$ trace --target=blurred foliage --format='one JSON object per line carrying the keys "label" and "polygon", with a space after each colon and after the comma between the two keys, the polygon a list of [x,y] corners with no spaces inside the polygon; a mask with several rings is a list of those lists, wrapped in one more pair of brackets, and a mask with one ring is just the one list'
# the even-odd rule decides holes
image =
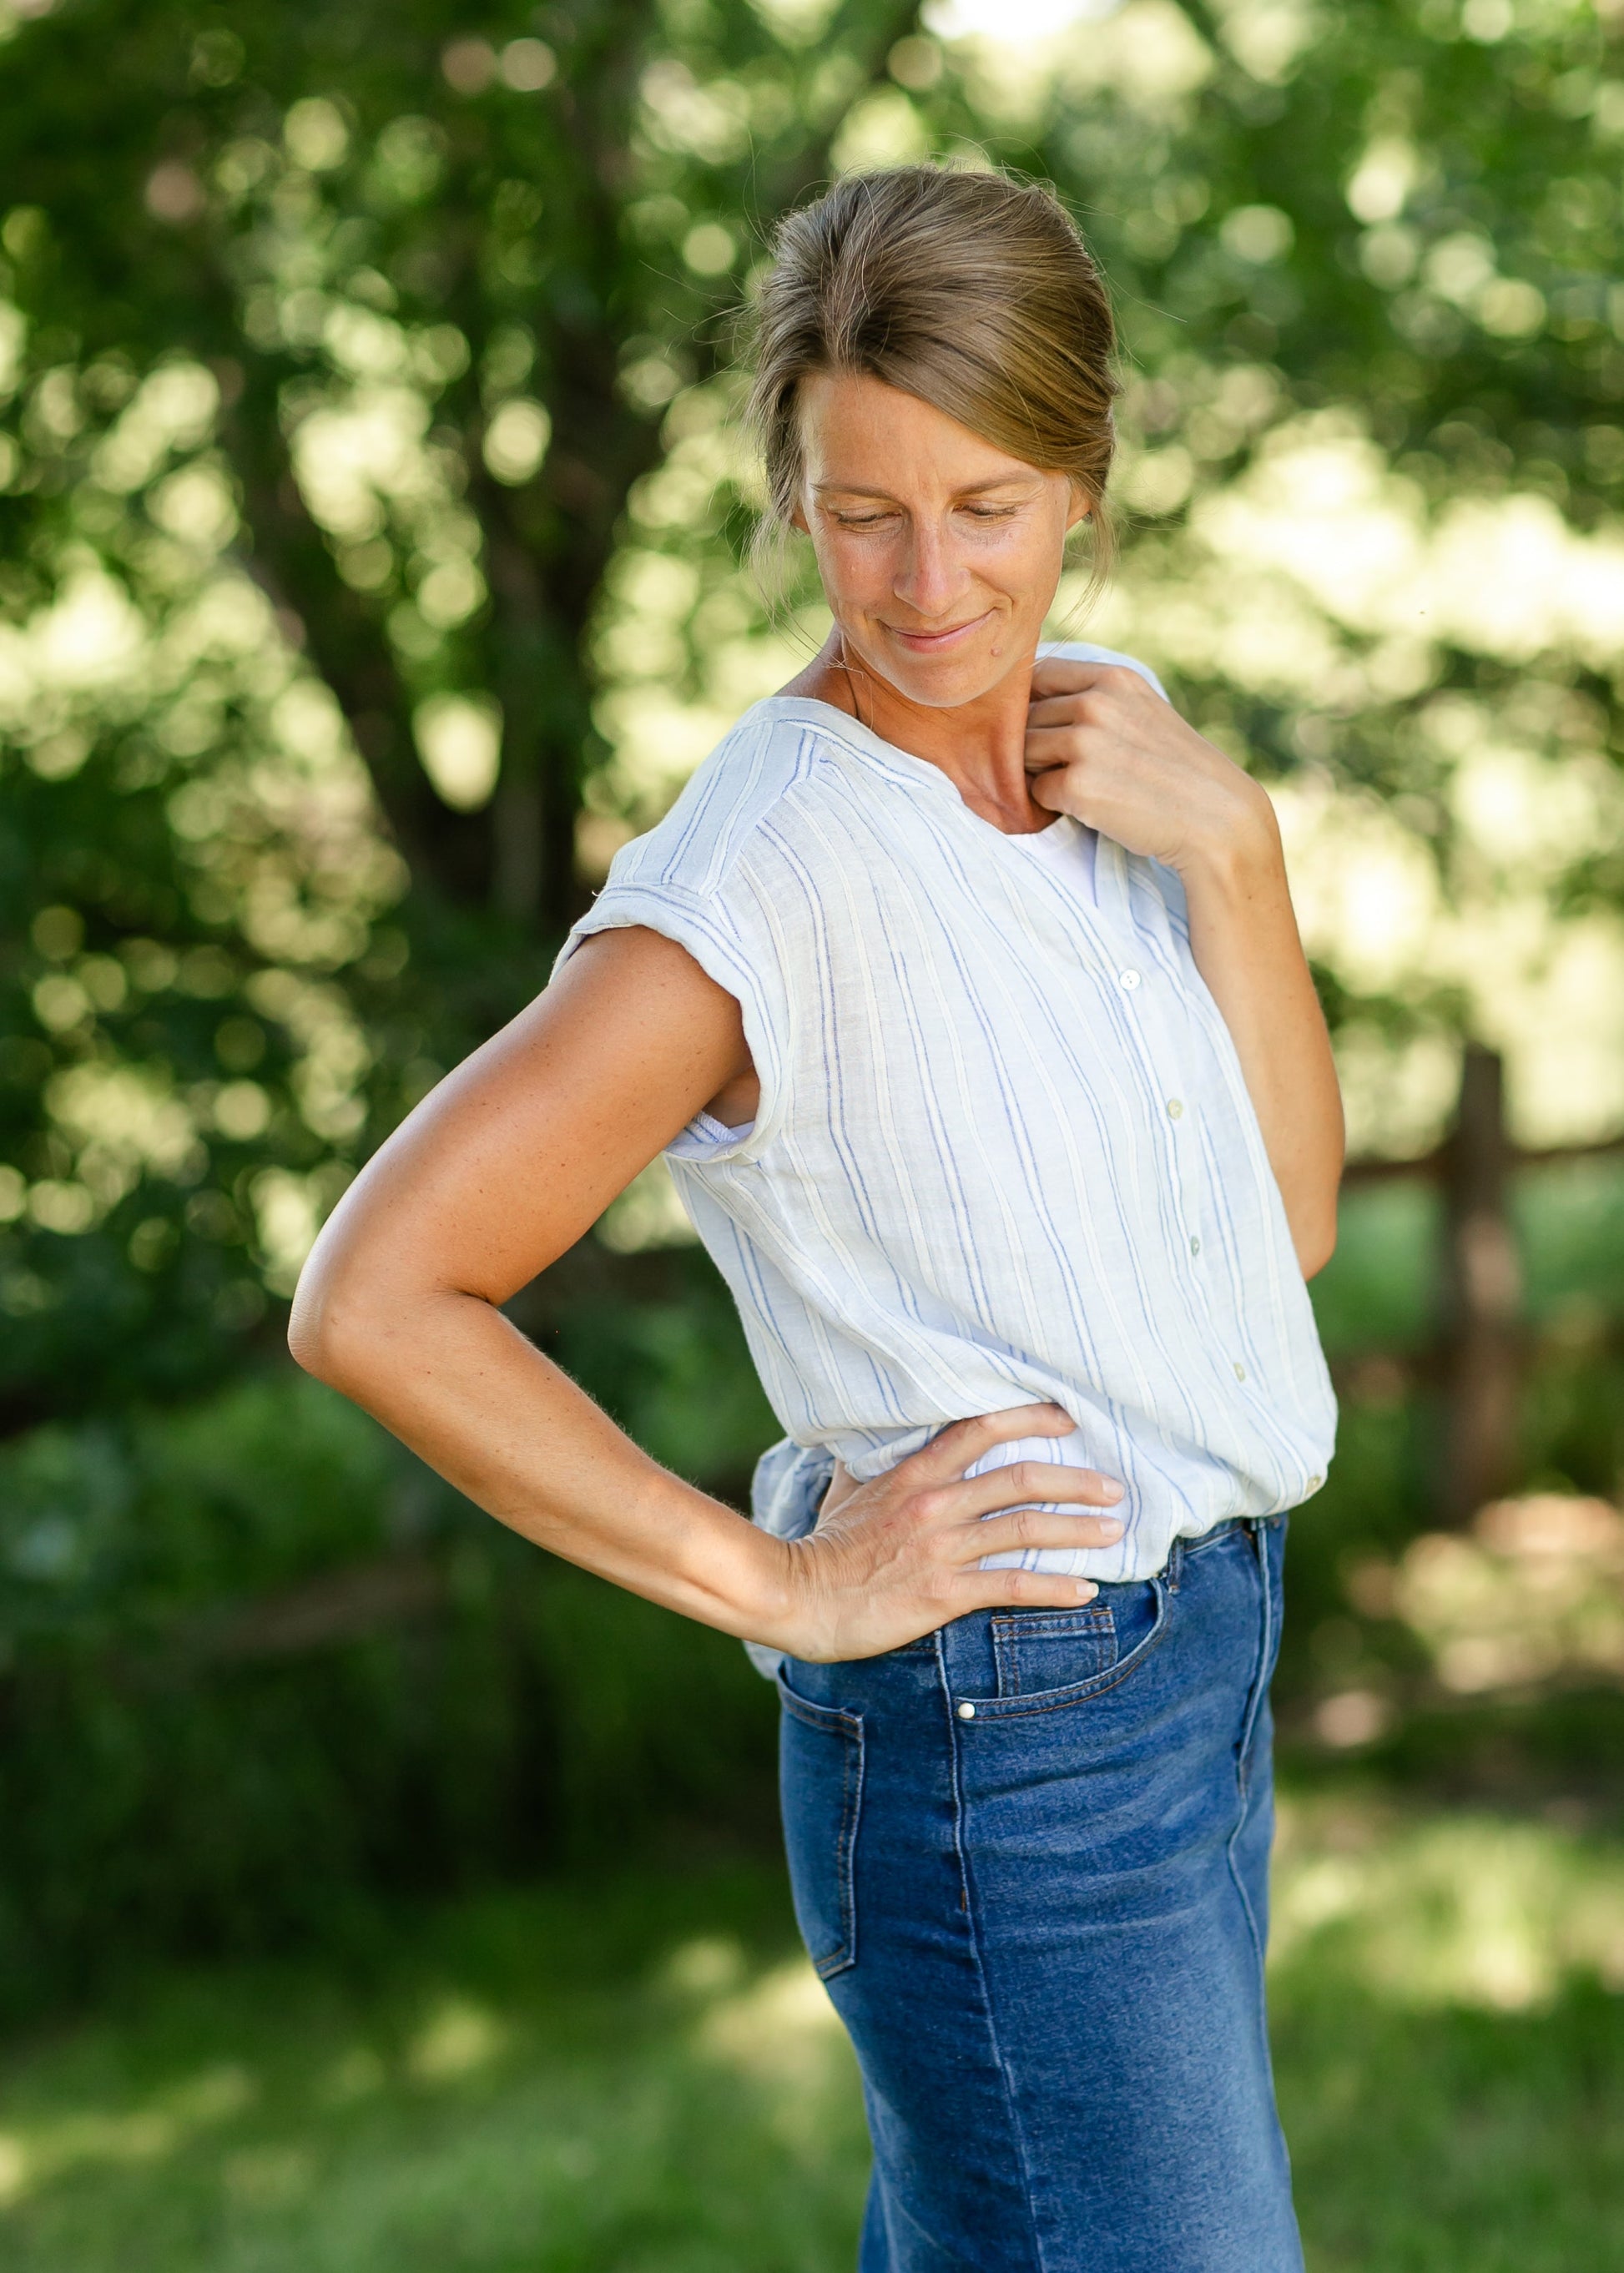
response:
{"label": "blurred foliage", "polygon": [[[715,357],[746,206],[783,203],[825,169],[827,131],[888,47],[884,11],[857,9],[828,23],[816,46],[744,11],[686,28],[613,4],[556,20],[430,7],[239,11],[72,2],[10,29],[0,160],[12,206],[0,227],[7,429],[0,514],[0,735],[4,758],[0,1192],[4,1389],[14,1426],[32,1416],[194,1386],[222,1371],[278,1296],[352,1164],[443,1069],[534,993],[575,899],[573,834],[583,774],[601,760],[582,642],[632,484],[658,461],[662,408]],[[702,95],[688,53],[750,88],[742,110]],[[688,127],[662,139],[650,90],[663,87]]]}
{"label": "blurred foliage", "polygon": [[[365,1944],[390,1895],[457,1888],[531,1869],[715,1847],[752,1852],[774,1837],[773,1697],[735,1644],[544,1557],[477,1514],[343,1399],[288,1369],[252,1375],[205,1401],[44,1426],[0,1448],[0,1801],[11,1832],[0,1852],[0,2008],[18,2012],[95,1986],[147,1953],[263,1949],[303,1937]],[[1624,1819],[1619,1532],[1600,1534],[1597,1555],[1500,1555],[1468,1538],[1449,1542],[1465,1579],[1440,1631],[1430,1486],[1436,1423],[1422,1339],[1404,1332],[1404,1303],[1423,1284],[1413,1192],[1393,1187],[1361,1197],[1320,1309],[1343,1395],[1342,1443],[1326,1489],[1292,1518],[1285,1638],[1274,1695],[1282,1754],[1299,1786],[1366,1776],[1452,1799],[1560,1804],[1584,1822]],[[606,1250],[590,1242],[536,1289],[523,1323],[656,1456],[714,1489],[735,1496],[770,1427],[730,1302],[695,1248],[638,1257],[635,1300]],[[1596,1509],[1624,1473],[1624,1384],[1614,1303],[1603,1338],[1546,1337],[1524,1413],[1526,1469],[1566,1510]],[[1574,1252],[1619,1285],[1620,1174],[1567,1168],[1530,1178],[1524,1197],[1538,1256]],[[1449,1685],[1462,1640],[1484,1665],[1467,1688]]]}
{"label": "blurred foliage", "polygon": [[[802,558],[771,608],[741,566],[757,487],[737,433],[733,333],[777,213],[837,170],[935,152],[1052,177],[1078,209],[1114,283],[1124,334],[1122,574],[1086,629],[1154,660],[1190,716],[1271,781],[1362,1146],[1424,1149],[1447,1112],[1463,1031],[1506,1048],[1521,1132],[1553,1143],[1624,1114],[1620,621],[1624,619],[1623,12],[1570,0],[1131,0],[1049,26],[987,0],[688,0],[245,8],[193,0],[0,0],[0,1979],[15,2002],[86,1984],[120,1950],[259,1947],[306,1926],[365,1936],[373,1894],[620,1848],[682,1818],[750,1838],[770,1815],[771,1700],[733,1646],[546,1561],[482,1521],[338,1402],[286,1376],[282,1307],[315,1227],[363,1157],[454,1062],[524,1002],[617,844],[651,821],[742,705],[781,682],[823,624]],[[1362,1195],[1316,1299],[1349,1414],[1330,1487],[1297,1519],[1281,1718],[1304,1774],[1349,1761],[1473,1790],[1545,1778],[1584,1806],[1618,1790],[1615,1686],[1450,1692],[1403,1587],[1429,1519],[1432,1225],[1420,1189]],[[771,1429],[727,1301],[654,1172],[513,1313],[662,1459],[732,1494]],[[1619,1183],[1604,1169],[1529,1180],[1521,1196],[1537,1353],[1524,1423],[1530,1480],[1583,1496],[1619,1489]],[[1490,1542],[1469,1543],[1488,1586],[1529,1579]]]}
{"label": "blurred foliage", "polygon": [[[299,1934],[341,1939],[372,1931],[384,1892],[465,1886],[498,1873],[620,1855],[683,1822],[708,1824],[711,1838],[754,1840],[771,1819],[775,1722],[771,1694],[736,1644],[545,1557],[481,1516],[346,1401],[285,1366],[175,1409],[43,1425],[0,1449],[0,1810],[12,1828],[0,1853],[0,2014],[79,1992],[147,1951],[260,1948]],[[561,1324],[530,1321],[573,1373],[660,1458],[714,1487],[736,1491],[765,1429],[735,1313],[696,1252],[665,1257],[664,1283],[635,1305],[580,1279]]]}
{"label": "blurred foliage", "polygon": [[1327,11],[1298,0],[1128,0],[1049,35],[973,0],[888,9],[877,0],[402,9],[31,1],[4,17],[0,254],[0,1422],[202,1388],[268,1338],[312,1228],[363,1155],[441,1071],[536,991],[558,934],[618,841],[657,815],[695,758],[819,627],[804,582],[775,625],[739,564],[756,489],[733,428],[733,331],[773,216],[834,169],[929,152],[996,157],[1054,179],[1078,207],[1115,285],[1126,340],[1124,572],[1097,629],[1154,656],[1198,721],[1274,778],[1362,1142],[1424,1143],[1439,1127],[1462,1024],[1514,1043],[1514,1103],[1539,1125],[1624,1111],[1609,990],[1620,977],[1618,671],[1624,383],[1617,163],[1624,127],[1617,13],[1560,0],[1371,0]]}
{"label": "blurred foliage", "polygon": [[[829,2273],[853,2262],[868,2158],[856,2068],[833,2011],[799,1948],[780,1869],[732,1867],[607,1874],[395,1913],[340,1956],[151,1973],[102,2010],[12,2044],[0,2062],[0,2239],[14,2273]],[[1284,1807],[1272,1981],[1275,2075],[1310,2265],[1403,2273],[1610,2273],[1624,2243],[1618,1924],[1624,1863],[1617,1841],[1467,1812],[1443,1819],[1346,1799]]]}

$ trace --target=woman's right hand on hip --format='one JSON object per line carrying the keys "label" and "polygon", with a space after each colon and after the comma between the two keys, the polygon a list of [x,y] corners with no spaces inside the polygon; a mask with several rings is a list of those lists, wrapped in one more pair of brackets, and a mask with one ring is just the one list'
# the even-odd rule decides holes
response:
{"label": "woman's right hand on hip", "polygon": [[[1027,1459],[969,1477],[964,1473],[998,1444],[1025,1437],[1068,1435],[1075,1424],[1057,1406],[1023,1406],[953,1423],[918,1452],[874,1480],[858,1484],[839,1468],[812,1533],[789,1543],[793,1638],[783,1645],[803,1660],[831,1662],[875,1655],[917,1639],[969,1610],[986,1608],[1074,1609],[1098,1593],[1094,1581],[1056,1572],[979,1567],[986,1556],[1032,1549],[1071,1549],[1108,1547],[1121,1538],[1124,1526],[1112,1514],[1067,1510],[1108,1510],[1123,1497],[1121,1483],[1087,1469]],[[1040,1501],[1064,1504],[1056,1510],[1026,1504]]]}

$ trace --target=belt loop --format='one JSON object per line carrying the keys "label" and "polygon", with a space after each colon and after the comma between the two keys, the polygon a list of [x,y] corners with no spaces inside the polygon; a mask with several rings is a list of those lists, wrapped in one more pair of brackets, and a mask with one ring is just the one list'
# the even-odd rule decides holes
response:
{"label": "belt loop", "polygon": [[1178,1592],[1184,1552],[1184,1542],[1182,1537],[1176,1537],[1172,1543],[1165,1571],[1166,1582],[1169,1592],[1175,1594]]}

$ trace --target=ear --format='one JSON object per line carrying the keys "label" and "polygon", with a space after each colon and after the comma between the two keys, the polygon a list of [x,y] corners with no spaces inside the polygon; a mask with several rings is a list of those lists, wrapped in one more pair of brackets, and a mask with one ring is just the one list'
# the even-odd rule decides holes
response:
{"label": "ear", "polygon": [[1093,500],[1079,481],[1073,478],[1071,484],[1071,499],[1066,524],[1068,533],[1079,525],[1082,521],[1093,513]]}

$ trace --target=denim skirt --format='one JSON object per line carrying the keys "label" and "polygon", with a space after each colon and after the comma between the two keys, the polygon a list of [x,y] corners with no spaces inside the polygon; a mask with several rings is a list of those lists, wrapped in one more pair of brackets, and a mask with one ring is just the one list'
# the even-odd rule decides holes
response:
{"label": "denim skirt", "polygon": [[974,1611],[915,1643],[871,1659],[822,1665],[786,1657],[780,1668],[782,1804],[800,1930],[859,2054],[874,2155],[860,2273],[1300,2273],[1303,2264],[1271,2075],[1262,1978],[1272,1805],[1268,1684],[1278,1648],[1284,1518],[1231,1522],[1176,1549],[1164,1572],[1147,1581],[1107,1585],[1081,1609]]}

